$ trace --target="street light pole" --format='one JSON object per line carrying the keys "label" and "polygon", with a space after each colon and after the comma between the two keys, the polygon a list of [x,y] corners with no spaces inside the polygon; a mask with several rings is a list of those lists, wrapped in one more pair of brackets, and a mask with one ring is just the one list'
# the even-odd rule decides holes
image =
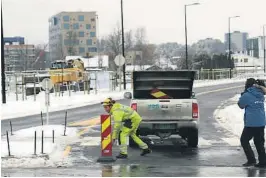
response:
{"label": "street light pole", "polygon": [[265,61],[266,59],[266,52],[265,45],[266,47],[265,43],[265,39],[266,41],[265,36],[265,28],[266,24],[264,25],[263,26],[263,44],[264,58],[264,73],[266,73]]}
{"label": "street light pole", "polygon": [[198,5],[201,3],[194,3],[192,4],[187,4],[183,7],[185,7],[185,47],[186,61],[186,69],[190,69],[188,67],[188,52],[187,37],[187,17],[186,10],[187,6]]}
{"label": "street light pole", "polygon": [[1,69],[2,81],[1,86],[2,84],[2,103],[5,104],[6,102],[6,89],[5,84],[6,86],[5,79],[5,63],[4,50],[4,46],[3,31],[3,22],[2,7],[3,7],[2,4],[2,0],[1,2],[1,46],[2,44],[1,49]]}
{"label": "street light pole", "polygon": [[187,5],[185,5],[185,46],[186,60],[186,69],[188,69],[188,56],[187,41],[187,24],[186,9]]}
{"label": "street light pole", "polygon": [[[121,0],[121,19],[122,33],[122,54],[124,58],[125,56],[124,41],[124,29],[123,14],[123,0]],[[123,66],[123,76],[124,90],[126,89],[126,77],[125,73],[126,67],[126,61],[125,64]]]}
{"label": "street light pole", "polygon": [[232,16],[234,17],[229,17],[228,20],[228,24],[229,22],[228,26],[229,30],[228,28],[229,31],[228,36],[229,40],[228,38],[229,46],[229,50],[228,48],[229,55],[228,53],[228,58],[230,69],[229,73],[230,71],[230,80],[232,77],[232,68],[231,53],[231,37],[230,26],[230,22],[231,18],[236,18],[241,16]]}

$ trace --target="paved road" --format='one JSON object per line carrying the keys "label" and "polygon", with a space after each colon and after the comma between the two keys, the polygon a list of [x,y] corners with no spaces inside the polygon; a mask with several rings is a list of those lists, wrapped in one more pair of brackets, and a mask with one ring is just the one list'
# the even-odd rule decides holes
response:
{"label": "paved road", "polygon": [[[266,170],[262,169],[246,168],[242,168],[241,164],[246,161],[241,148],[235,142],[231,142],[230,139],[238,140],[238,138],[234,138],[230,132],[220,127],[213,117],[213,112],[221,102],[233,96],[243,90],[243,88],[224,90],[219,90],[223,88],[234,87],[243,85],[243,83],[236,83],[234,84],[213,86],[195,89],[196,93],[201,93],[203,94],[197,96],[200,104],[201,117],[200,128],[200,143],[198,149],[191,149],[186,147],[186,143],[182,140],[178,138],[169,139],[162,144],[156,144],[152,146],[153,153],[145,157],[139,156],[140,150],[132,148],[129,149],[129,160],[118,160],[112,165],[103,165],[96,162],[100,152],[100,148],[98,144],[92,145],[90,139],[94,138],[98,139],[99,135],[99,127],[93,127],[94,132],[89,132],[84,135],[81,142],[73,144],[71,152],[69,156],[73,161],[73,166],[66,168],[13,169],[2,169],[2,175],[15,176],[50,176],[140,176],[144,177],[157,176],[241,176],[266,176]],[[103,112],[99,104],[92,106],[69,110],[69,120],[74,121],[86,119],[97,116]],[[12,120],[15,129],[19,129],[39,125],[40,121],[38,116],[31,116],[33,117],[20,118]],[[54,112],[51,117],[51,124],[63,124],[64,112]],[[8,128],[8,121],[2,121],[2,130]],[[129,102],[127,99],[120,101],[125,104]],[[114,147],[114,153],[118,154],[118,149]],[[216,92],[206,93],[202,92],[213,91],[216,90]]]}

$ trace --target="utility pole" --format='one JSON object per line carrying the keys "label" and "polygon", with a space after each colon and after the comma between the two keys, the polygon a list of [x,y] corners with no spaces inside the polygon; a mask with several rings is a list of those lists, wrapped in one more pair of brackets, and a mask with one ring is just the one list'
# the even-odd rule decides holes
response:
{"label": "utility pole", "polygon": [[266,41],[265,36],[265,28],[266,24],[264,25],[263,26],[263,44],[264,58],[264,73],[266,73],[266,68],[265,64],[266,56],[266,48],[265,50],[266,46],[265,48],[266,44],[265,46],[265,39]]}
{"label": "utility pole", "polygon": [[186,60],[186,69],[188,69],[188,54],[187,39],[187,24],[186,9],[187,5],[185,5],[185,46]]}
{"label": "utility pole", "polygon": [[2,4],[2,0],[1,2],[1,42],[2,40],[1,47],[1,68],[2,84],[1,82],[2,88],[2,103],[5,104],[6,102],[6,88],[5,84],[6,86],[5,79],[5,64],[4,49],[4,45],[3,30],[3,19],[2,6],[3,8]]}
{"label": "utility pole", "polygon": [[229,70],[230,74],[229,73],[230,77],[231,80],[232,76],[232,68],[231,53],[231,34],[230,30],[231,32],[230,27],[230,22],[231,18],[236,18],[241,16],[232,16],[234,17],[229,17],[228,20],[228,24],[229,22],[228,27],[229,28],[228,31],[229,31],[228,35],[229,41],[228,39],[229,45],[229,50],[228,59],[230,68],[230,72]]}
{"label": "utility pole", "polygon": [[[122,54],[124,58],[125,56],[124,41],[124,30],[123,15],[123,0],[121,0],[121,19],[122,33]],[[125,72],[126,68],[126,61],[125,64],[124,64],[122,69],[123,71],[123,76],[124,90],[126,89],[126,76]]]}
{"label": "utility pole", "polygon": [[200,3],[192,3],[194,4],[189,4],[185,5],[185,44],[186,42],[185,46],[186,60],[186,68],[189,69],[188,66],[188,52],[187,37],[187,19],[186,10],[187,6],[200,5]]}

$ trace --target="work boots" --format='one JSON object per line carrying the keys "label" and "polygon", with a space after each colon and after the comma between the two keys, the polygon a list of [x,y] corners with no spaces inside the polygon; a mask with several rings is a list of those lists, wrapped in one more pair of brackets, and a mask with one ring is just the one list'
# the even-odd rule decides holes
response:
{"label": "work boots", "polygon": [[148,154],[152,152],[151,149],[147,148],[148,149],[143,149],[141,154],[139,155],[144,156],[147,154]]}
{"label": "work boots", "polygon": [[115,157],[118,159],[127,159],[128,155],[126,154],[121,154],[121,153]]}

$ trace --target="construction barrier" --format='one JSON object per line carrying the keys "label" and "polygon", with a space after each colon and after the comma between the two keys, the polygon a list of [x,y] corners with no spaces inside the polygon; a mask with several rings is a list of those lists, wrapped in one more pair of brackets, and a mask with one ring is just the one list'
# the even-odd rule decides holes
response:
{"label": "construction barrier", "polygon": [[111,119],[110,115],[101,115],[101,157],[96,161],[101,162],[113,162],[116,160],[113,158],[112,151],[112,140],[111,133],[112,135],[111,128]]}

